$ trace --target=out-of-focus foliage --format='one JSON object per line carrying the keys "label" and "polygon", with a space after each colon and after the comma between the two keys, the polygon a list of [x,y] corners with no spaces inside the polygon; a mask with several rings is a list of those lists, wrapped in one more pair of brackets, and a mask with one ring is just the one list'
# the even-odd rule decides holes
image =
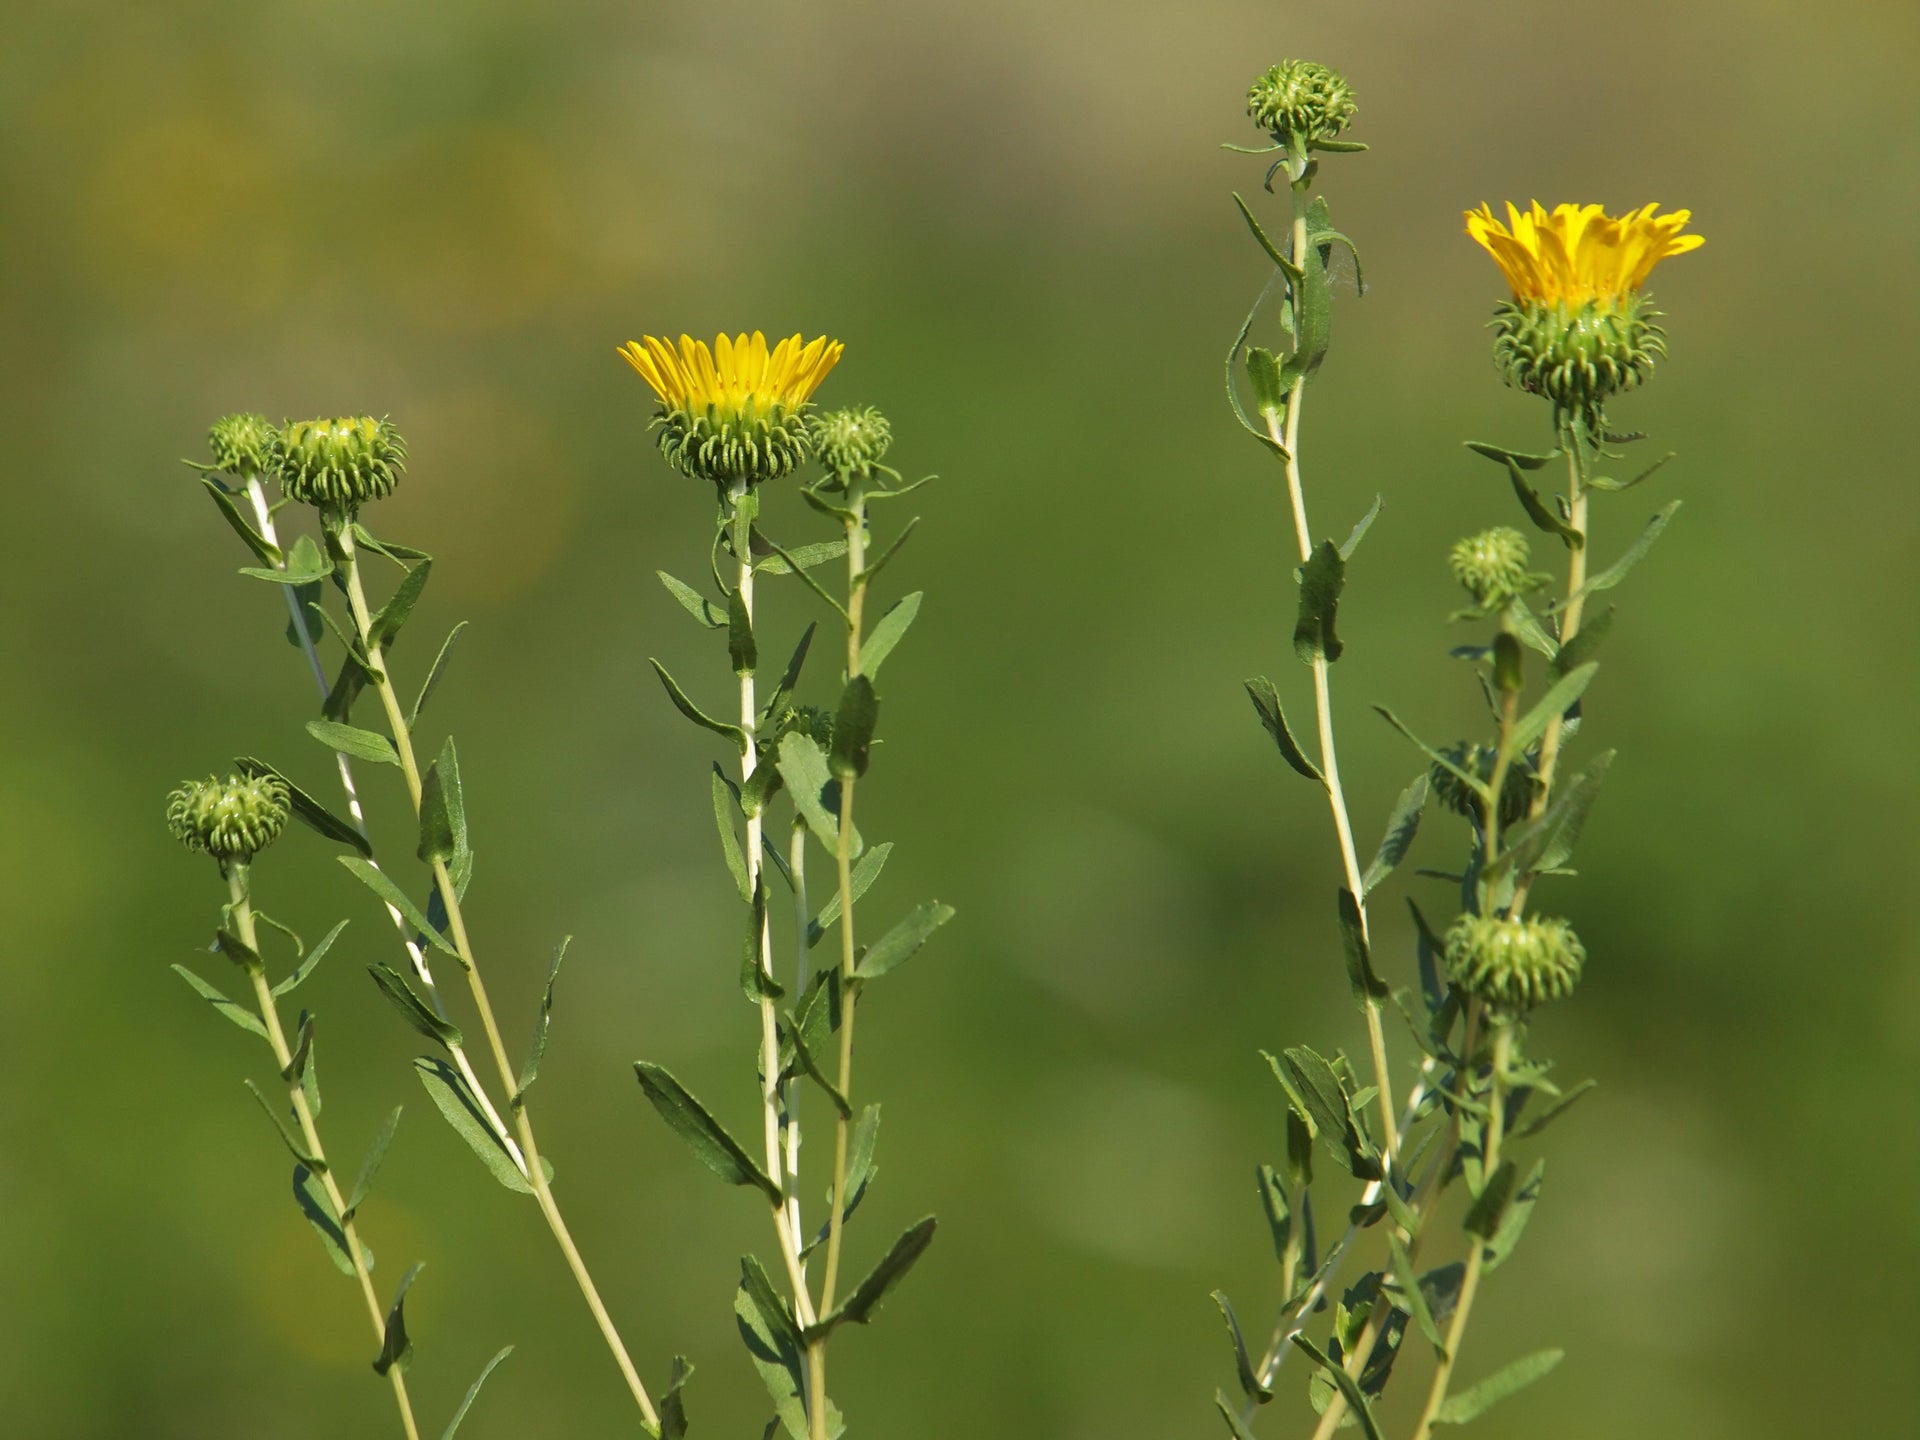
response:
{"label": "out-of-focus foliage", "polygon": [[[700,1430],[744,1435],[765,1406],[727,1308],[753,1200],[716,1194],[635,1094],[630,1061],[657,1058],[740,1125],[737,932],[726,874],[710,863],[711,804],[644,658],[692,668],[701,639],[649,577],[703,536],[711,497],[659,466],[617,344],[639,333],[769,325],[848,341],[822,402],[874,401],[946,475],[914,575],[933,599],[890,669],[901,755],[873,807],[876,834],[914,817],[898,883],[960,908],[940,962],[903,975],[861,1049],[890,1114],[876,1230],[940,1210],[941,1242],[889,1306],[913,1320],[850,1335],[834,1359],[872,1434],[1211,1434],[1220,1283],[1253,1310],[1266,1239],[1247,1221],[1254,1165],[1280,1144],[1257,1048],[1349,1027],[1320,809],[1246,721],[1239,677],[1280,662],[1292,620],[1273,467],[1243,449],[1218,399],[1219,325],[1258,274],[1230,208],[1247,78],[1284,53],[1322,56],[1353,80],[1368,153],[1343,162],[1341,227],[1366,240],[1368,296],[1337,292],[1343,345],[1316,380],[1313,466],[1325,526],[1387,494],[1341,616],[1347,781],[1357,814],[1383,815],[1409,774],[1404,748],[1361,707],[1457,693],[1424,619],[1456,603],[1443,546],[1511,513],[1504,480],[1457,437],[1527,434],[1533,403],[1499,387],[1482,328],[1502,290],[1459,226],[1462,207],[1512,195],[1690,206],[1714,259],[1655,277],[1672,344],[1658,386],[1617,408],[1682,456],[1634,496],[1687,501],[1609,642],[1606,735],[1623,755],[1583,845],[1576,922],[1590,954],[1579,1005],[1538,1021],[1568,1073],[1606,1076],[1555,1156],[1554,1196],[1475,1330],[1483,1354],[1522,1353],[1548,1315],[1566,1364],[1483,1422],[1484,1435],[1733,1437],[1873,1432],[1920,1325],[1884,1296],[1920,1251],[1909,1096],[1920,1073],[1920,947],[1901,883],[1915,862],[1913,498],[1903,343],[1920,321],[1913,7],[1613,6],[1602,33],[1579,8],[975,3],[266,4],[15,6],[0,53],[0,342],[9,552],[0,580],[0,916],[0,1414],[36,1438],[373,1435],[390,1424],[350,1294],[287,1203],[232,1047],[170,971],[204,935],[211,880],[167,838],[158,796],[252,747],[299,755],[310,698],[274,607],[186,469],[215,415],[391,412],[412,443],[408,477],[382,518],[439,557],[420,633],[473,619],[435,711],[459,730],[498,1000],[534,1014],[554,940],[572,932],[540,1102],[570,1218],[651,1377],[681,1348],[701,1367],[689,1402]],[[408,1300],[422,1413],[444,1416],[499,1343],[517,1341],[470,1433],[612,1433],[627,1403],[536,1223],[424,1116],[383,1171],[383,1255],[423,1257],[432,1281]],[[275,910],[309,934],[361,913],[311,987],[327,1026],[329,1116],[359,1135],[413,1091],[406,1040],[361,972],[385,939],[352,877],[309,863]],[[260,866],[297,865],[295,831]]]}

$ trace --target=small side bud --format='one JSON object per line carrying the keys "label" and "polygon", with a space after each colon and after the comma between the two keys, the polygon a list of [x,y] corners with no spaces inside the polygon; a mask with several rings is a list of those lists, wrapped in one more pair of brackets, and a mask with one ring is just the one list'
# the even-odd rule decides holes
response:
{"label": "small side bud", "polygon": [[1338,72],[1315,62],[1287,59],[1270,68],[1254,81],[1248,93],[1248,114],[1258,126],[1283,143],[1291,136],[1298,136],[1308,144],[1338,138],[1358,109],[1350,86]]}
{"label": "small side bud", "polygon": [[1461,915],[1448,930],[1445,944],[1445,963],[1450,982],[1503,1015],[1518,1016],[1548,1001],[1563,998],[1573,991],[1581,975],[1587,954],[1566,920],[1531,916],[1519,919],[1495,916]]}
{"label": "small side bud", "polygon": [[782,710],[769,741],[772,748],[777,748],[779,740],[792,733],[803,734],[812,739],[824,750],[831,748],[834,720],[833,713],[818,707],[789,705]]}
{"label": "small side bud", "polygon": [[225,474],[244,481],[275,474],[279,467],[281,437],[279,429],[263,416],[256,414],[233,414],[214,422],[208,434],[208,445],[214,467]]}
{"label": "small side bud", "polygon": [[889,450],[892,436],[889,422],[878,409],[871,407],[848,407],[810,416],[807,421],[809,436],[815,456],[827,472],[840,480],[869,478]]}
{"label": "small side bud", "polygon": [[167,823],[173,835],[190,850],[203,851],[222,861],[245,861],[272,843],[285,827],[289,812],[287,788],[278,778],[231,775],[184,782],[168,796]]}
{"label": "small side bud", "polygon": [[282,431],[279,473],[286,496],[316,507],[334,506],[351,509],[393,493],[403,472],[407,451],[404,440],[386,417],[363,416],[293,422]]}
{"label": "small side bud", "polygon": [[1524,594],[1535,582],[1527,567],[1530,556],[1529,543],[1523,533],[1509,527],[1494,527],[1456,542],[1449,555],[1449,567],[1454,577],[1482,609],[1493,610]]}

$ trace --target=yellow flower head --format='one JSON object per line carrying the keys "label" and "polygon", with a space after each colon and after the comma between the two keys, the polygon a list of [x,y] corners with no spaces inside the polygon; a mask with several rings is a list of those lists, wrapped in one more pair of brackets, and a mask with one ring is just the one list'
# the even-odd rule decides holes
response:
{"label": "yellow flower head", "polygon": [[1550,213],[1535,200],[1525,213],[1508,203],[1506,224],[1495,218],[1489,205],[1465,214],[1467,233],[1491,254],[1509,282],[1516,301],[1577,306],[1596,300],[1614,300],[1637,292],[1659,260],[1691,251],[1704,242],[1701,236],[1679,234],[1692,217],[1686,209],[1660,216],[1654,203],[1620,217],[1607,216],[1600,205],[1557,205]]}
{"label": "yellow flower head", "polygon": [[813,394],[844,352],[843,344],[821,337],[806,343],[797,333],[769,348],[765,336],[757,331],[750,335],[719,335],[712,346],[682,334],[677,348],[651,334],[621,348],[619,353],[648,384],[660,401],[660,447],[674,467],[724,486],[737,482],[752,484],[789,473],[810,453],[805,428],[800,422]]}

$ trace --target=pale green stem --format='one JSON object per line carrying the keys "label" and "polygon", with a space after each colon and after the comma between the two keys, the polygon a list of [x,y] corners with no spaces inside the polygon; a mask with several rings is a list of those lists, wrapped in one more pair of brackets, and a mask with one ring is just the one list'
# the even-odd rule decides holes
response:
{"label": "pale green stem", "polygon": [[[1414,1434],[1414,1440],[1427,1440],[1445,1399],[1484,1269],[1487,1244],[1477,1235],[1467,1261],[1456,1306],[1423,1412]],[[1512,1024],[1495,1021],[1486,1142],[1482,1170],[1485,1183],[1490,1183],[1500,1163],[1505,1114],[1506,1072],[1511,1054]]]}
{"label": "pale green stem", "polygon": [[[524,1173],[524,1158],[507,1125],[497,1112],[485,1086],[481,1084],[461,1041],[455,1040],[447,1044],[455,1065],[473,1092],[492,1131]],[[413,938],[412,928],[396,905],[382,903],[407,953],[411,970],[439,1017],[450,1019],[423,949]],[[291,623],[322,701],[330,693],[330,683],[292,585],[280,585]],[[352,825],[365,841],[368,831],[350,758],[344,753],[335,751],[336,764]],[[280,548],[271,510],[259,478],[253,477],[248,480],[248,494],[255,513],[257,530],[269,544]],[[378,871],[378,860],[369,855],[366,862]],[[284,558],[275,568],[286,570]]]}
{"label": "pale green stem", "polygon": [[[642,1415],[647,1430],[659,1434],[659,1416],[564,1221],[541,1163],[530,1116],[518,1092],[518,1077],[510,1061],[467,931],[460,897],[444,859],[435,858],[430,868],[447,917],[450,936],[467,978],[470,992],[503,1090],[516,1101],[512,1107],[523,1173],[593,1318]],[[337,534],[345,587],[356,637],[363,649],[417,819],[421,809],[423,786],[409,725],[386,668],[382,647],[372,641],[372,620],[359,573],[350,516],[341,516]]]}
{"label": "pale green stem", "polygon": [[[799,996],[805,992],[811,969],[809,934],[811,919],[805,869],[808,828],[803,817],[796,815],[790,830],[789,867],[793,881],[797,955],[794,995]],[[804,1236],[799,1187],[801,1132],[797,1117],[797,1088],[783,1099],[791,1119],[786,1130],[786,1166],[785,1187],[788,1199],[788,1224],[791,1235]],[[805,1261],[802,1257],[801,1270],[805,1275]]]}
{"label": "pale green stem", "polygon": [[[378,1345],[384,1350],[386,1335],[385,1317],[368,1270],[356,1225],[328,1165],[313,1113],[299,1079],[293,1073],[293,1058],[263,966],[251,962],[245,966],[265,1029],[308,1155],[318,1162],[314,1172],[341,1226],[342,1237],[355,1276],[358,1280]],[[259,950],[256,925],[249,895],[247,865],[231,861],[225,866],[231,903],[230,914],[236,935],[257,955]],[[387,1374],[408,1440],[418,1440],[419,1433],[400,1365],[390,1365]]]}

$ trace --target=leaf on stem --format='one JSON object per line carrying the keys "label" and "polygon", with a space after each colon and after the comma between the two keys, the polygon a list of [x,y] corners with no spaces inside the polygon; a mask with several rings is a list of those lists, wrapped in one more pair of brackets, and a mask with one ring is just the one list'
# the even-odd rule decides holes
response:
{"label": "leaf on stem", "polygon": [[413,1345],[406,1331],[404,1316],[404,1303],[406,1295],[416,1277],[424,1267],[424,1263],[415,1263],[404,1275],[397,1289],[386,1318],[381,1350],[372,1363],[376,1373],[384,1377],[396,1365],[403,1373],[409,1368]]}
{"label": "leaf on stem", "polygon": [[635,1070],[643,1091],[658,1113],[689,1146],[699,1160],[717,1175],[733,1184],[757,1186],[775,1205],[783,1201],[782,1191],[721,1124],[672,1074],[657,1064],[636,1061]]}
{"label": "leaf on stem", "polygon": [[189,969],[177,963],[171,966],[191,988],[211,1005],[217,1012],[240,1028],[264,1040],[268,1038],[268,1032],[260,1017],[250,1010],[227,997],[224,993]]}
{"label": "leaf on stem", "polygon": [[732,668],[736,676],[744,677],[753,674],[758,665],[758,650],[753,631],[752,617],[743,592],[737,590],[729,595],[728,610],[728,649]]}
{"label": "leaf on stem", "polygon": [[410,925],[435,948],[459,960],[458,951],[442,932],[388,876],[370,861],[357,856],[341,856],[339,862],[358,878],[382,901],[400,912]]}
{"label": "leaf on stem", "polygon": [[457,623],[448,634],[436,656],[408,715],[409,727],[416,726],[430,698],[439,685],[456,644],[469,622],[463,620]]}
{"label": "leaf on stem", "polygon": [[1610,631],[1616,614],[1616,607],[1610,606],[1597,614],[1584,618],[1580,628],[1573,637],[1557,648],[1551,660],[1550,669],[1555,676],[1561,676],[1591,660]]}
{"label": "leaf on stem", "polygon": [[1408,852],[1416,836],[1430,787],[1428,772],[1423,771],[1401,792],[1388,819],[1385,835],[1376,854],[1362,878],[1361,892],[1363,899],[1400,864]]}
{"label": "leaf on stem", "polygon": [[306,723],[307,732],[322,743],[339,752],[372,763],[399,765],[399,755],[386,735],[330,720],[313,720]]}
{"label": "leaf on stem", "polygon": [[871,676],[875,674],[917,617],[924,592],[913,592],[891,605],[873,627],[860,647],[860,666],[864,674]]}
{"label": "leaf on stem", "polygon": [[[351,1276],[356,1273],[349,1251],[342,1221],[334,1212],[323,1184],[310,1166],[303,1163],[295,1165],[292,1177],[293,1196],[302,1213],[319,1236],[330,1260],[342,1273]],[[363,1266],[370,1271],[374,1268],[374,1253],[362,1242],[359,1248]]]}
{"label": "leaf on stem", "polygon": [[305,956],[294,971],[272,988],[271,993],[277,999],[290,993],[309,977],[349,922],[344,920],[335,925]]}
{"label": "leaf on stem", "polygon": [[280,1114],[251,1079],[242,1081],[274,1126],[277,1134],[297,1161],[314,1171],[321,1172],[327,1168],[324,1161],[308,1153],[303,1140],[295,1135]]}
{"label": "leaf on stem", "polygon": [[1339,554],[1342,561],[1348,561],[1383,508],[1384,497],[1377,493],[1373,504],[1355,525],[1346,540],[1339,548]]}
{"label": "leaf on stem", "polygon": [[1298,616],[1293,641],[1296,655],[1308,665],[1323,656],[1328,662],[1337,661],[1345,648],[1335,633],[1336,612],[1345,577],[1345,562],[1331,541],[1323,541],[1299,570],[1300,592]]}
{"label": "leaf on stem", "polygon": [[917,907],[876,941],[856,962],[853,972],[858,979],[867,980],[883,975],[914,955],[934,932],[954,916],[954,908],[936,901],[928,901]]}
{"label": "leaf on stem", "polygon": [[1226,1325],[1235,1360],[1237,1377],[1244,1394],[1263,1405],[1271,1400],[1273,1392],[1260,1381],[1248,1352],[1242,1332],[1225,1291],[1215,1290],[1210,1295],[1220,1310]]}
{"label": "leaf on stem", "polygon": [[269,560],[267,568],[243,567],[239,573],[271,583],[294,586],[317,583],[333,573],[333,567],[309,536],[300,535],[286,556],[283,567]]}
{"label": "leaf on stem", "polygon": [[562,939],[555,948],[543,992],[528,1058],[522,1069],[512,1103],[517,1108],[523,1104],[525,1095],[537,1078],[547,1045],[554,993],[558,973],[571,939],[569,935]]}
{"label": "leaf on stem", "polygon": [[1523,476],[1519,467],[1509,459],[1507,466],[1511,484],[1517,499],[1536,528],[1546,533],[1557,535],[1563,540],[1569,550],[1579,550],[1585,546],[1585,534],[1563,521],[1545,502],[1539,493]]}
{"label": "leaf on stem", "polygon": [[862,586],[869,585],[906,544],[920,522],[920,517],[916,516],[909,521],[879,555],[868,563],[855,579],[854,584]]}
{"label": "leaf on stem", "polygon": [[[794,731],[781,738],[776,762],[780,774],[797,808],[820,843],[830,852],[837,852],[839,823],[839,785],[830,772],[827,755],[810,736]],[[852,853],[858,857],[863,848],[856,829],[851,837]]]}
{"label": "leaf on stem", "polygon": [[460,1029],[442,1017],[415,992],[404,977],[384,964],[376,963],[368,966],[369,973],[382,993],[398,1012],[417,1033],[451,1050],[464,1042]]}
{"label": "leaf on stem", "polygon": [[533,1193],[530,1181],[491,1124],[479,1102],[459,1071],[436,1056],[422,1056],[414,1059],[415,1070],[437,1109],[502,1186],[518,1193]]}
{"label": "leaf on stem", "polygon": [[685,1408],[684,1389],[695,1368],[685,1357],[676,1355],[673,1359],[667,1384],[662,1392],[658,1406],[661,1426],[661,1440],[685,1440],[688,1430],[688,1422]]}
{"label": "leaf on stem", "polygon": [[1588,579],[1574,594],[1554,608],[1564,610],[1575,599],[1583,600],[1592,595],[1615,587],[1644,556],[1667,526],[1682,502],[1675,500],[1653,516],[1633,543],[1613,565]]}
{"label": "leaf on stem", "polygon": [[1391,990],[1373,968],[1365,932],[1364,920],[1357,899],[1350,890],[1340,887],[1337,902],[1340,928],[1349,981],[1355,998],[1363,1007],[1388,995]]}
{"label": "leaf on stem", "polygon": [[389,1113],[371,1144],[347,1198],[346,1218],[351,1219],[358,1211],[368,1197],[395,1133],[402,1113],[402,1107],[396,1106]]}
{"label": "leaf on stem", "polygon": [[512,1353],[513,1346],[509,1345],[504,1347],[489,1360],[474,1383],[467,1391],[442,1435],[440,1440],[455,1440],[456,1433],[488,1378],[497,1366]]}
{"label": "leaf on stem", "polygon": [[1243,684],[1263,725],[1274,739],[1283,758],[1298,773],[1307,778],[1324,784],[1324,777],[1319,769],[1306,755],[1290,731],[1274,683],[1264,676],[1247,679]]}
{"label": "leaf on stem", "polygon": [[[850,876],[852,897],[856,901],[862,897],[878,877],[893,848],[893,842],[880,842],[864,853],[851,869]],[[816,945],[837,921],[841,912],[841,897],[836,891],[826,902],[820,911],[808,924],[807,943],[809,947]]]}
{"label": "leaf on stem", "polygon": [[277,546],[266,540],[240,512],[223,484],[209,476],[203,475],[200,479],[222,516],[264,566],[279,568],[283,560],[282,553]]}
{"label": "leaf on stem", "polygon": [[1528,1121],[1516,1127],[1512,1138],[1523,1139],[1537,1135],[1566,1112],[1583,1097],[1597,1087],[1598,1081],[1589,1077],[1575,1085],[1558,1098],[1551,1106]]}
{"label": "leaf on stem", "polygon": [[1605,476],[1590,477],[1586,483],[1588,488],[1604,492],[1620,492],[1634,487],[1648,479],[1677,456],[1677,452],[1669,452],[1627,481],[1617,481]]}
{"label": "leaf on stem", "polygon": [[866,774],[878,713],[878,701],[870,678],[864,674],[854,676],[847,682],[837,708],[833,726],[829,766],[831,773],[842,781],[855,779]]}
{"label": "leaf on stem", "polygon": [[373,618],[369,627],[370,647],[385,646],[396,638],[418,602],[431,572],[432,560],[423,558],[410,568],[387,602]]}
{"label": "leaf on stem", "polygon": [[866,1325],[882,1301],[899,1283],[931,1244],[937,1225],[936,1217],[926,1216],[901,1234],[870,1273],[863,1278],[844,1302],[807,1332],[807,1339],[813,1339],[825,1335],[843,1321]]}
{"label": "leaf on stem", "polygon": [[1558,1349],[1548,1349],[1533,1353],[1508,1365],[1466,1391],[1447,1400],[1434,1416],[1434,1424],[1458,1425],[1468,1423],[1502,1400],[1533,1384],[1551,1372],[1564,1359],[1565,1351]]}
{"label": "leaf on stem", "polygon": [[[806,1406],[807,1372],[803,1341],[788,1305],[779,1296],[758,1260],[750,1256],[742,1259],[742,1280],[736,1292],[735,1307],[738,1328],[751,1360],[773,1399],[779,1420],[793,1440],[810,1440]],[[829,1440],[837,1440],[845,1428],[838,1411],[829,1400],[825,1419]]]}
{"label": "leaf on stem", "polygon": [[665,668],[657,659],[649,659],[675,707],[687,718],[702,727],[729,738],[745,753],[748,743],[745,733],[739,726],[710,718],[692,702]]}
{"label": "leaf on stem", "polygon": [[1347,1405],[1359,1422],[1367,1440],[1383,1440],[1382,1434],[1365,1397],[1357,1383],[1342,1366],[1336,1364],[1303,1335],[1296,1333],[1291,1337],[1291,1342],[1322,1370],[1337,1386]]}
{"label": "leaf on stem", "polygon": [[1272,1166],[1263,1164],[1256,1168],[1256,1181],[1261,1206],[1271,1232],[1276,1260],[1285,1265],[1292,1232],[1292,1214],[1281,1179]]}
{"label": "leaf on stem", "polygon": [[763,722],[777,720],[784,705],[796,687],[813,638],[817,629],[817,622],[809,622],[802,634],[779,681],[769,696],[761,712]]}
{"label": "leaf on stem", "polygon": [[1467,448],[1497,463],[1512,466],[1527,471],[1537,470],[1562,457],[1562,452],[1558,451],[1544,455],[1521,452],[1482,442],[1463,442]]}
{"label": "leaf on stem", "polygon": [[695,619],[705,627],[713,629],[726,628],[729,622],[728,612],[705,598],[695,589],[664,571],[655,571],[656,575],[671,596]]}
{"label": "leaf on stem", "polygon": [[1597,671],[1597,662],[1589,662],[1570,671],[1554,683],[1534,706],[1514,724],[1508,742],[1511,754],[1522,754],[1541,738],[1549,723],[1554,717],[1564,715],[1582,695]]}

